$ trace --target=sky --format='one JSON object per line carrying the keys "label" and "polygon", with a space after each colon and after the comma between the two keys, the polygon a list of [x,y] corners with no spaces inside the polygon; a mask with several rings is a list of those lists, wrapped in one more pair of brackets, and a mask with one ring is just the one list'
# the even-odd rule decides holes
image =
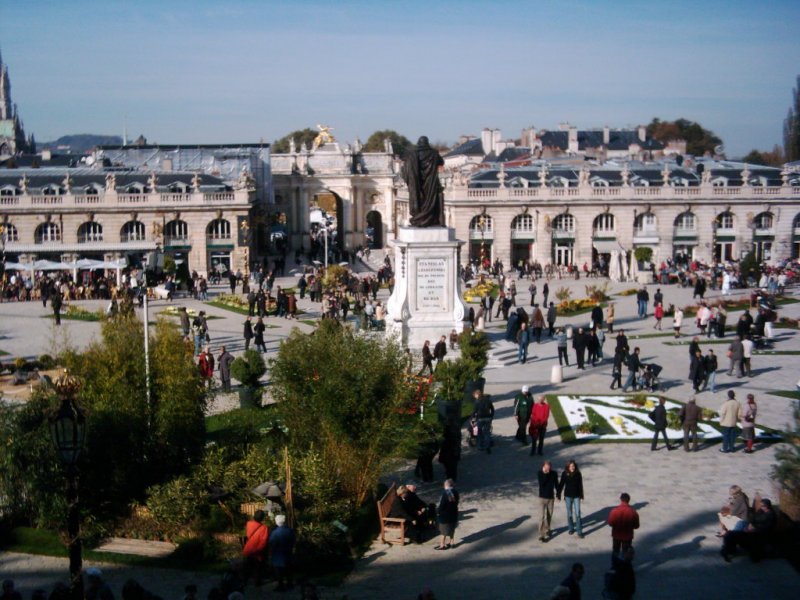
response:
{"label": "sky", "polygon": [[340,142],[364,141],[375,130],[393,129],[413,140],[425,134],[433,141],[453,144],[461,134],[477,135],[483,127],[500,128],[504,138],[519,138],[522,128],[555,129],[564,121],[581,128],[620,128],[683,117],[700,123],[723,139],[728,157],[741,156],[753,148],[768,150],[782,142],[782,127],[800,71],[800,3],[796,0],[727,1],[697,0],[628,1],[624,0],[433,1],[401,0],[254,1],[236,0],[38,1],[0,0],[0,53],[10,72],[13,98],[26,127],[40,142],[75,133],[122,134],[125,122],[130,139],[142,134],[152,143],[234,143],[272,141],[294,130],[326,123]]}

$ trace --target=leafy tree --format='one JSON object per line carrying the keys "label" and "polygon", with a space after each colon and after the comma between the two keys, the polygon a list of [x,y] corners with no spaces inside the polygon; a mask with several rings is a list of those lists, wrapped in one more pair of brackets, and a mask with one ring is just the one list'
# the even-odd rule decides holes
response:
{"label": "leafy tree", "polygon": [[294,139],[298,152],[304,145],[310,148],[319,132],[310,128],[306,128],[301,130],[296,130],[288,134],[281,138],[274,141],[271,147],[271,152],[275,154],[283,154],[290,152],[290,141]]}
{"label": "leafy tree", "polygon": [[[776,452],[777,463],[772,467],[772,477],[779,482],[782,488],[792,501],[794,511],[800,510],[800,402],[795,402],[793,410],[794,423],[792,428],[782,433],[784,442]],[[786,513],[788,508],[782,501],[781,507]],[[797,518],[796,512],[793,518]]]}
{"label": "leafy tree", "polygon": [[315,487],[345,501],[352,511],[360,507],[375,488],[379,477],[391,462],[407,454],[417,443],[418,419],[407,410],[414,396],[414,388],[407,381],[405,373],[406,361],[401,347],[389,339],[363,337],[331,320],[324,320],[313,334],[307,335],[295,330],[282,345],[271,369],[273,397],[278,401],[279,416],[289,429],[288,448],[293,461],[311,461],[321,467],[313,471],[319,480]]}
{"label": "leafy tree", "polygon": [[800,160],[800,76],[797,76],[797,86],[793,90],[793,100],[784,123],[784,152],[786,161],[789,162]]}
{"label": "leafy tree", "polygon": [[783,163],[783,152],[779,146],[775,145],[772,151],[766,151],[762,152],[755,149],[751,150],[747,155],[742,158],[742,161],[751,164],[758,165],[781,166]]}
{"label": "leafy tree", "polygon": [[673,122],[660,120],[655,117],[647,127],[647,134],[658,141],[665,142],[673,140],[685,140],[687,144],[687,153],[697,156],[701,156],[707,153],[713,153],[716,146],[721,144],[722,140],[712,132],[705,129],[698,123],[681,118]]}
{"label": "leafy tree", "polygon": [[384,152],[384,141],[388,138],[391,142],[394,154],[398,156],[404,156],[407,150],[414,145],[409,139],[393,130],[386,130],[375,131],[369,137],[363,148],[364,152]]}

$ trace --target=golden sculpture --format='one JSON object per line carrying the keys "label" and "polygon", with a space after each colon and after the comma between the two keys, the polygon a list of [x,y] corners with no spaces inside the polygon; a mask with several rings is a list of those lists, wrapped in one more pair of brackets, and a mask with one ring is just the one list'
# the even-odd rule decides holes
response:
{"label": "golden sculpture", "polygon": [[327,125],[317,124],[317,128],[321,131],[315,138],[313,142],[312,151],[314,151],[324,144],[328,143],[332,143],[336,140],[333,135],[329,132],[334,129]]}

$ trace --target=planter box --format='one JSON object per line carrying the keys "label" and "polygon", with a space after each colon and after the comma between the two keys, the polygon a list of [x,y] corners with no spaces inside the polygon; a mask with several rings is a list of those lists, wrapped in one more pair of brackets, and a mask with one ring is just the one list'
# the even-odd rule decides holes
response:
{"label": "planter box", "polygon": [[650,284],[654,283],[654,280],[652,272],[648,271],[645,272],[639,271],[636,279],[639,284]]}

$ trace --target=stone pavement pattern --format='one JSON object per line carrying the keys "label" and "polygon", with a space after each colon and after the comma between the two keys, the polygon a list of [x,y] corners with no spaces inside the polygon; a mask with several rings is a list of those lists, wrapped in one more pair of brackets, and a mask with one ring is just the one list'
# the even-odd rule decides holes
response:
{"label": "stone pavement pattern", "polygon": [[[610,556],[610,531],[603,522],[622,491],[629,491],[643,523],[635,538],[638,598],[725,597],[795,598],[798,576],[784,560],[769,560],[756,565],[741,557],[728,566],[719,558],[715,513],[726,500],[728,487],[737,482],[751,497],[756,490],[775,498],[770,473],[775,447],[760,447],[755,454],[720,455],[714,445],[697,453],[650,451],[647,443],[562,445],[551,421],[544,454],[560,473],[569,459],[576,458],[584,474],[586,497],[582,507],[586,539],[567,535],[563,503],[557,503],[553,521],[556,537],[546,544],[538,543],[535,475],[542,462],[514,440],[513,397],[522,385],[530,385],[533,393],[606,393],[610,382],[610,360],[583,372],[568,367],[563,384],[550,386],[550,367],[557,362],[554,342],[531,345],[527,365],[516,364],[516,346],[502,340],[501,322],[494,321],[488,329],[494,341],[487,377],[487,392],[492,394],[497,408],[495,427],[496,447],[490,456],[465,447],[459,470],[462,518],[457,533],[458,547],[445,552],[435,552],[433,539],[420,546],[388,547],[376,541],[341,588],[328,594],[347,594],[351,600],[379,598],[415,598],[424,585],[432,586],[439,598],[546,598],[576,560],[585,563],[584,598],[598,598]],[[781,429],[791,418],[791,401],[764,393],[770,390],[794,390],[798,376],[796,355],[754,356],[755,378],[739,380],[718,373],[718,393],[699,393],[698,404],[717,410],[728,389],[735,389],[740,400],[751,390],[759,403],[759,423]],[[616,297],[616,329],[625,328],[632,346],[641,345],[644,362],[653,361],[666,366],[662,378],[669,397],[684,401],[693,393],[688,380],[688,347],[665,344],[671,337],[634,339],[635,335],[653,333],[652,318],[636,320],[635,297]],[[33,356],[47,350],[52,328],[38,304],[0,304],[0,349]],[[120,580],[136,576],[165,598],[177,598],[188,580],[199,584],[201,597],[216,578],[172,571],[150,575],[128,567],[105,566],[121,573]],[[67,570],[65,560],[0,553],[0,577],[14,576],[23,567],[58,577]],[[209,322],[213,348],[224,342],[240,353],[242,316],[206,306],[207,313],[222,317]],[[84,346],[99,329],[96,324],[65,321],[71,342]],[[266,331],[270,353],[297,323],[270,317],[269,323],[278,327]],[[691,305],[691,290],[662,285],[666,304]],[[552,280],[551,295],[561,286],[573,289],[573,297],[584,297],[584,286],[601,280]],[[443,475],[437,464],[436,483],[419,486],[423,499],[438,501]],[[779,330],[778,350],[800,350],[796,331]],[[407,467],[387,476],[387,480],[412,481],[413,473]],[[558,324],[587,325],[588,314],[559,320]],[[800,317],[800,304],[790,304],[780,311],[781,316]],[[726,368],[725,345],[713,345],[721,366]],[[30,590],[37,579],[32,573],[30,579],[20,578],[20,587]],[[320,309],[305,302],[299,304],[313,317]],[[610,285],[613,293],[633,287],[625,283]],[[528,309],[529,295],[523,291],[517,298]],[[605,344],[607,358],[615,343],[610,335]],[[202,303],[183,299],[178,302],[198,309]],[[683,332],[693,334],[696,328],[688,319]],[[292,286],[295,278],[285,278],[277,284]],[[739,313],[730,314],[727,323],[733,324]],[[649,286],[651,297],[657,286]]]}

